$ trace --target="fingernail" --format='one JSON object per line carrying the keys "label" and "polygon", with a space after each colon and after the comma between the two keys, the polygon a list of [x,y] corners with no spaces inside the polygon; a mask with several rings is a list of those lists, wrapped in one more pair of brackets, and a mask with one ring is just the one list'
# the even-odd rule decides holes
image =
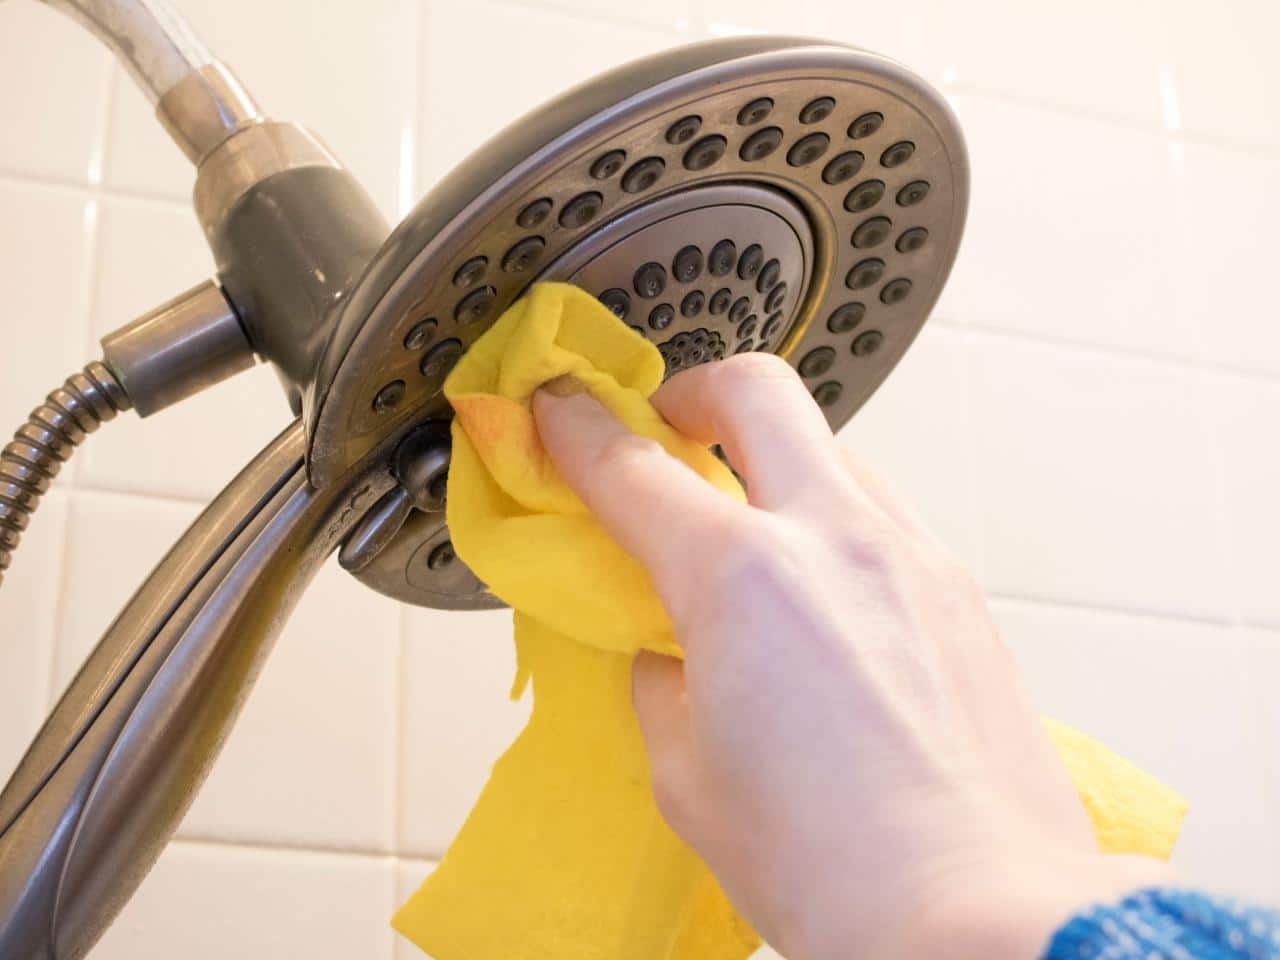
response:
{"label": "fingernail", "polygon": [[586,392],[587,388],[581,381],[571,374],[563,374],[543,384],[539,389],[545,391],[553,396],[561,398],[575,396]]}

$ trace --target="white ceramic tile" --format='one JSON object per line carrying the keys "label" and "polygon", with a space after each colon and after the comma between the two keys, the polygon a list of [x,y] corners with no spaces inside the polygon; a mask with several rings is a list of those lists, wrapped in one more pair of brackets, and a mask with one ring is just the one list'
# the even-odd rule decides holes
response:
{"label": "white ceramic tile", "polygon": [[110,75],[110,54],[89,33],[52,7],[36,3],[5,3],[0,6],[0,115],[5,119],[0,131],[0,171],[78,182],[92,182],[100,177],[100,156],[105,120],[107,79]]}
{"label": "white ceramic tile", "polygon": [[901,496],[976,576],[981,573],[981,564],[973,492],[974,430],[970,414],[968,372],[968,334],[951,329],[928,325],[886,382],[840,433],[841,442],[896,487]]}
{"label": "white ceramic tile", "polygon": [[100,944],[88,955],[93,960],[171,960],[221,960],[231,957],[387,960],[391,957],[391,917],[395,866],[390,858],[184,844],[171,844]]}
{"label": "white ceramic tile", "polygon": [[99,234],[100,244],[94,276],[92,318],[93,336],[97,339],[214,275],[214,261],[193,213],[184,203],[124,198],[108,198],[101,202]]}
{"label": "white ceramic tile", "polygon": [[709,37],[749,33],[768,33],[819,38],[852,45],[897,59],[935,84],[942,81],[954,44],[948,42],[943,28],[945,7],[943,0],[917,0],[911,3],[842,3],[829,0],[793,0],[783,3],[776,0],[692,0],[695,28]]}
{"label": "white ceramic tile", "polygon": [[1222,564],[1217,486],[1210,446],[1185,371],[1175,366],[985,334],[973,342],[978,507],[982,522],[986,585],[995,592],[1132,610],[1226,619],[1230,613]]}
{"label": "white ceramic tile", "polygon": [[76,491],[70,495],[66,560],[60,604],[60,622],[54,674],[54,695],[59,695],[98,639],[172,544],[193,521],[198,511],[195,505],[88,491]]}
{"label": "white ceramic tile", "polygon": [[1180,246],[1173,264],[1179,318],[1175,326],[1182,338],[1180,352],[1190,359],[1280,376],[1280,311],[1270,283],[1273,274],[1274,226],[1280,216],[1280,184],[1275,176],[1276,158],[1251,154],[1242,150],[1189,144],[1169,148],[1179,174]]}
{"label": "white ceramic tile", "polygon": [[422,186],[430,187],[484,141],[530,110],[580,82],[624,62],[689,39],[668,31],[485,0],[463,4],[445,0],[427,0],[427,14],[424,20],[423,117],[420,139]]}
{"label": "white ceramic tile", "polygon": [[[293,419],[282,389],[272,369],[263,364],[144,420],[132,413],[119,418],[84,447],[80,478],[94,487],[206,500],[220,490],[261,448]],[[180,205],[132,199],[112,199],[102,202],[92,326],[95,340],[213,275],[213,262],[192,213]]]}
{"label": "white ceramic tile", "polygon": [[[1280,703],[1275,694],[1280,671],[1280,631],[1240,630],[1245,642],[1252,701],[1260,724],[1261,751],[1260,762],[1266,776],[1266,801],[1270,810],[1274,811],[1280,801]],[[1272,868],[1269,879],[1270,887],[1261,891],[1259,895],[1266,902],[1273,904],[1280,902],[1280,842],[1261,848],[1270,853]]]}
{"label": "white ceramic tile", "polygon": [[1168,24],[1179,116],[1182,128],[1193,134],[1252,144],[1280,145],[1280,114],[1275,109],[1274,92],[1280,85],[1280,65],[1275,56],[1275,42],[1280,33],[1280,7],[1268,0],[1223,0],[1210,10],[1194,0],[1163,0]]}
{"label": "white ceramic tile", "polygon": [[620,3],[615,0],[532,0],[524,5],[550,10],[562,10],[601,19],[638,23],[673,30],[687,29],[690,18],[690,5],[697,0],[654,0],[644,3]]}
{"label": "white ceramic tile", "polygon": [[14,347],[6,349],[0,374],[0,413],[6,438],[50,391],[92,357],[87,355],[87,320],[85,302],[88,240],[95,208],[73,192],[59,188],[0,181],[0,338]]}
{"label": "white ceramic tile", "polygon": [[281,386],[270,366],[262,365],[143,420],[131,412],[104,428],[83,450],[82,481],[96,488],[182,498],[204,503],[218,492],[273,438],[294,419]]}
{"label": "white ceramic tile", "polygon": [[1033,335],[1163,354],[1180,353],[1184,331],[1179,301],[1188,285],[1204,282],[1193,275],[1174,285],[1169,278],[1179,250],[1172,181],[1167,171],[1167,149],[1160,137],[1081,117],[1074,117],[979,96],[963,95],[952,98],[970,150],[974,184],[960,257],[949,281],[944,314],[968,323]]}
{"label": "white ceramic tile", "polygon": [[1280,561],[1276,550],[1280,540],[1280,442],[1280,382],[1213,374],[1201,377],[1196,383],[1201,403],[1208,415],[1212,438],[1221,460],[1228,571],[1238,616],[1246,623],[1280,626]]}
{"label": "white ceramic tile", "polygon": [[[434,868],[435,864],[428,861],[399,859],[396,866],[396,889],[395,902],[397,909],[413,894]],[[393,931],[394,943],[393,960],[422,960],[424,953],[408,940]]]}
{"label": "white ceramic tile", "polygon": [[[414,0],[370,0],[357,4],[333,0],[279,0],[271,3],[237,0],[212,4],[195,0],[179,0],[175,4],[212,51],[235,71],[269,117],[300,123],[317,133],[354,172],[390,219],[397,211],[402,140],[411,122],[415,87]],[[145,98],[123,77],[119,77],[120,89],[111,114],[106,161],[106,183],[133,192],[188,198],[193,180],[192,167],[159,127]]]}
{"label": "white ceramic tile", "polygon": [[366,588],[331,561],[308,588],[272,652],[219,759],[183,823],[181,836],[369,851],[389,851],[392,845],[396,733],[396,689],[400,615],[397,603]]}
{"label": "white ceramic tile", "polygon": [[1074,111],[1118,118],[1159,128],[1164,122],[1161,81],[1167,66],[1159,0],[1085,0],[1067,5],[1030,4],[1016,0],[974,0],[961,4],[946,4],[939,25],[946,35],[964,40],[948,44],[948,77],[958,88],[983,90],[1024,100],[1043,102]]}
{"label": "white ceramic tile", "polygon": [[0,782],[5,781],[44,719],[47,705],[55,632],[67,506],[64,494],[56,491],[44,496],[0,586],[0,773]]}
{"label": "white ceramic tile", "polygon": [[1096,738],[1181,792],[1191,805],[1173,859],[1190,884],[1217,891],[1257,896],[1274,891],[1276,864],[1280,862],[1280,829],[1265,798],[1255,717],[1248,704],[1243,646],[1230,628],[1013,603],[992,605],[1003,636],[1024,670],[1033,701],[1042,711]]}
{"label": "white ceramic tile", "polygon": [[510,613],[506,611],[455,613],[414,608],[409,611],[400,671],[403,677],[398,851],[419,856],[438,857],[454,837],[487,779],[492,766],[522,728],[528,717],[529,696],[515,704],[506,698],[516,671]]}

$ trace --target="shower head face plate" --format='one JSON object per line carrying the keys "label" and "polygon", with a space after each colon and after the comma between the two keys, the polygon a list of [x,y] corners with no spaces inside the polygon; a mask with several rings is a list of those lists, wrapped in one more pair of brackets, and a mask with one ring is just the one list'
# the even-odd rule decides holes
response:
{"label": "shower head face plate", "polygon": [[812,267],[812,238],[803,210],[781,193],[747,184],[723,184],[669,194],[624,215],[569,249],[546,269],[544,277],[563,279],[596,295],[618,318],[657,344],[670,375],[691,366],[780,343],[790,328]]}
{"label": "shower head face plate", "polygon": [[[415,424],[451,416],[441,388],[454,362],[536,280],[569,280],[600,298],[620,319],[659,346],[670,372],[753,349],[777,353],[794,365],[834,429],[845,423],[886,377],[925,322],[955,259],[968,201],[968,159],[957,122],[941,96],[906,68],[876,54],[814,40],[749,36],[689,45],[621,67],[570,91],[489,141],[432,191],[392,234],[350,297],[325,353],[308,415],[311,481],[320,487],[366,456],[387,455]],[[410,602],[456,606],[452,601],[401,571],[390,579],[371,573],[366,582]]]}

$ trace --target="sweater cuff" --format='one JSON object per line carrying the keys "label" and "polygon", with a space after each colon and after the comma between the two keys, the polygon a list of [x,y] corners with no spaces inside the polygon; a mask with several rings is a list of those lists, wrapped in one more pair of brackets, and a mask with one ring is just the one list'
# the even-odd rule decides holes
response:
{"label": "sweater cuff", "polygon": [[1211,897],[1197,891],[1157,888],[1137,891],[1117,904],[1089,906],[1070,919],[1053,937],[1042,960],[1151,960],[1154,956],[1166,960],[1280,960],[1280,912],[1253,906],[1232,898]]}

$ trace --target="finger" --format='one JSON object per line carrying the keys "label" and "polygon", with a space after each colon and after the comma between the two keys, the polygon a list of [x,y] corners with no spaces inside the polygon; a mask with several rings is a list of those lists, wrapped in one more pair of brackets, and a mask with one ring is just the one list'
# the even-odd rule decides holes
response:
{"label": "finger", "polygon": [[620,546],[646,567],[662,591],[664,582],[679,581],[696,561],[690,544],[719,542],[715,529],[723,529],[742,507],[666,452],[659,443],[631,432],[575,380],[560,378],[534,393],[533,410],[542,443],[566,482]]}
{"label": "finger", "polygon": [[751,503],[773,511],[801,499],[826,500],[821,494],[835,484],[847,485],[836,441],[826,421],[796,373],[785,361],[771,355],[754,353],[692,368],[674,376],[650,398],[660,413],[675,429],[705,444],[719,443],[747,486]]}
{"label": "finger", "polygon": [[690,811],[696,809],[696,780],[682,662],[676,659],[642,650],[634,659],[632,670],[632,699],[648,758],[655,800],[664,817],[677,833],[686,824]]}

